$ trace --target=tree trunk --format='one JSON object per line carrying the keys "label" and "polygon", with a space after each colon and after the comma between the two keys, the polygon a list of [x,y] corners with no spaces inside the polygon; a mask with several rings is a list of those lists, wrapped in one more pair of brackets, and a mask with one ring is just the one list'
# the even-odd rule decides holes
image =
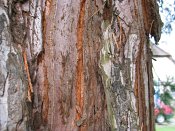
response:
{"label": "tree trunk", "polygon": [[135,130],[150,131],[154,130],[153,97],[152,62],[151,61],[152,55],[149,46],[149,35],[153,36],[156,42],[160,40],[161,23],[156,0],[142,0],[138,1],[132,0],[80,0],[76,1],[68,0],[1,0],[0,3],[0,102],[0,130],[5,131],[70,131],[75,130],[86,131],[109,131],[113,130],[122,131],[129,130],[133,131]]}

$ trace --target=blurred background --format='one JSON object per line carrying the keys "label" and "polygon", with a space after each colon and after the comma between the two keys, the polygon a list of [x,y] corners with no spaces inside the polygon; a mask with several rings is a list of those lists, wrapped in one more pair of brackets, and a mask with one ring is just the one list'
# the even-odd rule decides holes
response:
{"label": "blurred background", "polygon": [[153,43],[155,42],[151,39],[151,47],[153,55],[153,60],[152,58],[153,66],[154,87],[154,101],[155,105],[154,110],[156,126],[156,131],[175,131],[175,21],[174,23],[175,17],[175,1],[173,0],[158,0],[159,5],[159,9],[161,16],[161,18],[164,24],[162,31],[161,39],[158,45]]}

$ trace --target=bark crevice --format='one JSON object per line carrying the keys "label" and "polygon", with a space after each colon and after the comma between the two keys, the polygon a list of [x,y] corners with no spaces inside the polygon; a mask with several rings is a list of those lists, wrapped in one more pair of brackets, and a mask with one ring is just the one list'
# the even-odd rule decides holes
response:
{"label": "bark crevice", "polygon": [[[80,4],[79,21],[78,19],[77,30],[77,42],[76,46],[77,50],[77,66],[76,70],[77,68],[76,79],[76,107],[77,113],[76,117],[78,118],[75,118],[79,121],[81,121],[81,119],[83,111],[84,95],[84,75],[83,71],[84,73],[83,64],[83,39],[84,29],[84,25],[85,7],[86,0],[81,0]],[[79,125],[80,127],[80,124]]]}

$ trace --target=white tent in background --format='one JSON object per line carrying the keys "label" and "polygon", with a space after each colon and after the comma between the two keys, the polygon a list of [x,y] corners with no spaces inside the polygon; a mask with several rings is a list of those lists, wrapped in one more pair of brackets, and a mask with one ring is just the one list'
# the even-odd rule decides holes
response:
{"label": "white tent in background", "polygon": [[171,54],[168,53],[156,45],[155,44],[151,44],[151,49],[153,53],[153,72],[154,80],[156,80],[160,79],[162,81],[166,81],[167,79],[167,77],[174,77],[175,79],[175,61],[172,57]]}

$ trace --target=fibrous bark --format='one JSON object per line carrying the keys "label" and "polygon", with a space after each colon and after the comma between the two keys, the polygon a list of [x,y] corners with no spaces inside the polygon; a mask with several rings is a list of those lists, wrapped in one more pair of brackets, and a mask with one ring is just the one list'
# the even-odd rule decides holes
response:
{"label": "fibrous bark", "polygon": [[[4,0],[0,2],[0,106],[0,130],[24,130],[50,130],[54,131],[71,130],[107,131],[114,130],[122,131],[129,130],[154,130],[153,101],[153,89],[151,56],[151,52],[149,48],[149,34],[153,36],[156,42],[160,39],[161,20],[158,13],[157,4],[155,0],[147,2],[144,0],[140,1],[130,0],[96,0],[92,1],[84,0],[77,1],[67,0]],[[149,7],[154,4],[155,10]]]}

